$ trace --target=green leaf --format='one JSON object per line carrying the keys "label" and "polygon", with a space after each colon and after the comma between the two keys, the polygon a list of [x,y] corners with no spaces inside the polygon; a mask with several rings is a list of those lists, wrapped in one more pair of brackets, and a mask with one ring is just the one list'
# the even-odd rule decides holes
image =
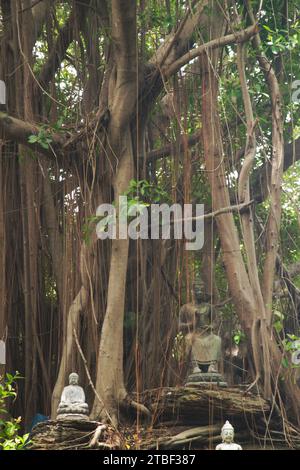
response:
{"label": "green leaf", "polygon": [[281,321],[277,321],[274,323],[274,327],[277,333],[280,333],[281,332],[283,328],[283,323],[282,325]]}
{"label": "green leaf", "polygon": [[266,25],[262,25],[263,28],[267,31],[273,33],[275,33],[270,27]]}
{"label": "green leaf", "polygon": [[284,316],[280,311],[276,310],[273,311],[275,312],[273,312],[276,317],[282,320],[284,320]]}
{"label": "green leaf", "polygon": [[28,138],[28,142],[30,143],[34,143],[38,142],[39,139],[37,135],[30,135]]}
{"label": "green leaf", "polygon": [[293,341],[297,340],[298,338],[296,335],[287,333],[287,336]]}
{"label": "green leaf", "polygon": [[39,144],[40,144],[42,148],[47,149],[49,149],[49,143],[48,145],[47,141],[40,141]]}
{"label": "green leaf", "polygon": [[284,368],[288,368],[289,367],[289,363],[287,358],[283,358],[282,361],[282,365]]}

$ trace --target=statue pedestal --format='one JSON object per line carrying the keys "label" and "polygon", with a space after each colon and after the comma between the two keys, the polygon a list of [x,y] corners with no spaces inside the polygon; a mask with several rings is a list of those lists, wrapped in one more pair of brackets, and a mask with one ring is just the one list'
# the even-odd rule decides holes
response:
{"label": "statue pedestal", "polygon": [[61,414],[58,414],[57,417],[57,421],[89,421],[89,416],[87,415],[76,413],[65,413]]}
{"label": "statue pedestal", "polygon": [[214,372],[203,372],[199,371],[201,372],[195,372],[189,375],[186,380],[185,386],[197,386],[214,384],[220,387],[227,387],[227,383],[225,382],[223,377],[220,373]]}

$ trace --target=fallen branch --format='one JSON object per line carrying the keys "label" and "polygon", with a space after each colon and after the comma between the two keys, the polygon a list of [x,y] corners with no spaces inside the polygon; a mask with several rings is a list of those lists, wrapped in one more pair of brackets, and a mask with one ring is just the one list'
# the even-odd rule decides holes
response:
{"label": "fallen branch", "polygon": [[[141,398],[145,404],[149,408],[156,411],[156,418],[160,423],[176,419],[177,424],[183,423],[185,424],[203,423],[203,425],[216,424],[224,420],[224,415],[229,419],[245,419],[248,417],[260,416],[267,413],[270,409],[269,404],[262,398],[235,387],[221,389],[212,385],[206,388],[184,387],[168,388],[149,390],[141,394]],[[210,413],[213,406],[213,421]]]}

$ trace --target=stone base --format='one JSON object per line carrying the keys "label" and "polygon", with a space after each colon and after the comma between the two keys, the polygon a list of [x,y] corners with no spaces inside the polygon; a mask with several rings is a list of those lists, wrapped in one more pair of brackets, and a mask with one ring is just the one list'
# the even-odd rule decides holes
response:
{"label": "stone base", "polygon": [[213,386],[223,388],[227,388],[228,386],[229,385],[225,382],[206,382],[202,381],[204,382],[186,382],[184,386],[187,387],[196,387],[201,388],[201,387],[205,388]]}
{"label": "stone base", "polygon": [[89,416],[87,415],[76,413],[70,414],[72,413],[66,413],[62,414],[58,414],[57,417],[57,421],[89,421]]}
{"label": "stone base", "polygon": [[[93,449],[90,445],[97,429],[102,423],[91,420],[81,420],[51,421],[46,421],[39,423],[32,429],[28,446],[28,450],[36,450],[59,451],[63,450],[68,451],[86,450]],[[98,450],[112,450],[123,449],[123,443],[126,440],[120,439],[120,433],[116,432],[109,424],[102,432],[100,438],[101,443]]]}
{"label": "stone base", "polygon": [[191,374],[187,377],[187,379],[185,385],[186,386],[197,386],[215,384],[219,386],[220,387],[227,387],[227,384],[224,380],[223,376],[221,374],[214,372],[196,372]]}

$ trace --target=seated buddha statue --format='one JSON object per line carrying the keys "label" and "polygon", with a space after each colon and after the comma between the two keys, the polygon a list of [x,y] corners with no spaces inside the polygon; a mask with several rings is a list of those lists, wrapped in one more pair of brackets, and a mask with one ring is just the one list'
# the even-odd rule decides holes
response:
{"label": "seated buddha statue", "polygon": [[189,363],[188,378],[187,376],[186,385],[216,382],[221,386],[226,386],[223,377],[218,371],[220,362],[222,358],[222,342],[221,337],[213,333],[212,318],[214,313],[211,304],[208,303],[207,298],[203,294],[199,284],[194,284],[194,296],[195,302],[183,305],[181,308],[179,316],[179,326],[184,335],[186,351],[186,359]]}
{"label": "seated buddha statue", "polygon": [[57,420],[72,419],[82,419],[87,420],[89,413],[89,409],[87,404],[85,400],[85,395],[84,391],[82,387],[78,385],[79,379],[78,374],[73,372],[69,376],[69,386],[64,387],[59,405],[57,411]]}

